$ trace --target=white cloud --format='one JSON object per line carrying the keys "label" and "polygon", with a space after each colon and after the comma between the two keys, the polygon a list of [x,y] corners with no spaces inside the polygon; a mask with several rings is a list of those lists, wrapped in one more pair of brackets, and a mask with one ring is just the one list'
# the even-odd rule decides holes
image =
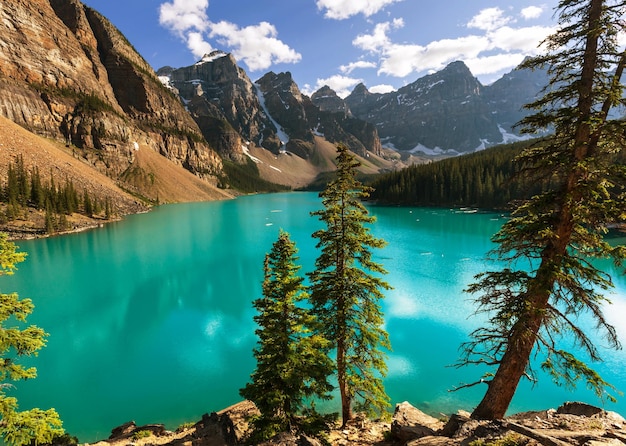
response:
{"label": "white cloud", "polygon": [[205,54],[209,54],[214,50],[210,43],[206,42],[200,32],[192,32],[187,33],[187,45],[191,52],[198,58],[202,58]]}
{"label": "white cloud", "polygon": [[275,63],[294,63],[300,61],[302,56],[277,38],[277,31],[273,24],[262,22],[258,25],[241,28],[230,22],[222,21],[211,25],[210,37],[218,38],[219,42],[231,48],[235,58],[244,62],[251,71],[263,70]]}
{"label": "white cloud", "polygon": [[163,26],[173,31],[183,38],[185,34],[188,30],[202,31],[208,28],[209,21],[206,12],[208,5],[208,0],[175,0],[170,3],[162,3],[159,8],[159,23]]}
{"label": "white cloud", "polygon": [[355,15],[362,14],[367,17],[371,16],[377,13],[385,7],[393,3],[404,0],[318,0],[316,4],[319,10],[325,10],[324,16],[327,18],[341,20],[346,19]]}
{"label": "white cloud", "polygon": [[464,61],[474,76],[481,77],[485,80],[484,83],[488,84],[498,79],[491,79],[486,75],[500,73],[504,70],[508,70],[519,65],[523,61],[526,56],[522,53],[503,53],[494,55],[467,59]]}
{"label": "white cloud", "polygon": [[[516,67],[525,56],[537,53],[539,43],[555,30],[544,26],[516,27],[511,26],[515,21],[514,17],[505,15],[501,8],[488,8],[481,11],[468,22],[467,27],[477,29],[477,33],[450,39],[442,39],[423,45],[408,43],[394,43],[390,35],[393,30],[404,26],[404,20],[378,23],[370,34],[360,34],[352,42],[354,46],[378,57],[378,74],[399,77],[407,77],[413,73],[438,71],[450,63],[457,60],[464,61],[475,75],[491,74]],[[525,14],[529,17],[538,12],[533,9],[526,8]]]}
{"label": "white cloud", "polygon": [[477,15],[473,17],[467,25],[470,28],[476,28],[482,30],[489,31],[505,25],[513,19],[509,17],[504,16],[504,11],[497,7],[482,9]]}
{"label": "white cloud", "polygon": [[405,22],[401,19],[396,19],[391,22],[383,22],[376,25],[372,34],[360,34],[352,41],[353,45],[366,51],[377,52],[382,48],[391,45],[391,42],[387,34],[390,30],[402,28]]}
{"label": "white cloud", "polygon": [[521,14],[524,19],[534,19],[540,17],[543,12],[543,8],[542,7],[534,6],[531,6],[524,8],[521,10]]}
{"label": "white cloud", "polygon": [[[315,87],[313,88],[313,92],[326,85],[335,91],[339,97],[344,98],[348,96],[356,85],[363,82],[363,80],[346,76],[338,75],[334,75],[324,79],[317,79]],[[310,90],[310,86],[307,84],[306,88]]]}
{"label": "white cloud", "polygon": [[376,25],[372,34],[360,34],[352,41],[353,45],[366,51],[377,52],[381,48],[391,44],[390,40],[387,35],[387,34],[391,27],[390,22],[383,22]]}
{"label": "white cloud", "polygon": [[395,90],[395,89],[392,85],[384,84],[378,84],[380,85],[376,85],[369,88],[367,89],[372,93],[380,93],[382,94],[391,92]]}
{"label": "white cloud", "polygon": [[377,64],[373,62],[363,61],[356,61],[358,62],[353,62],[346,65],[341,65],[339,68],[341,72],[345,74],[349,74],[356,69],[376,68]]}
{"label": "white cloud", "polygon": [[409,75],[413,72],[439,70],[443,68],[449,63],[455,60],[462,60],[476,58],[480,52],[489,49],[490,43],[487,38],[479,36],[469,36],[456,39],[446,39],[432,42],[425,46],[405,44],[392,44],[379,48],[381,55],[381,63],[378,74],[386,74],[398,77],[404,77]]}
{"label": "white cloud", "polygon": [[213,23],[209,20],[207,12],[209,4],[208,0],[174,0],[169,3],[162,3],[159,8],[159,23],[173,32],[186,42],[189,49],[197,58],[212,51],[213,47],[205,38],[206,32],[210,38],[214,38],[230,50],[237,59],[245,63],[251,71],[263,70],[275,63],[294,63],[301,60],[301,55],[277,38],[277,31],[273,24],[262,22],[257,25],[240,28],[235,24],[224,21]]}
{"label": "white cloud", "polygon": [[513,28],[505,26],[488,33],[487,36],[492,43],[492,47],[507,51],[520,51],[529,54],[533,54],[537,52],[539,43],[545,39],[555,29],[541,26],[537,26],[520,28]]}

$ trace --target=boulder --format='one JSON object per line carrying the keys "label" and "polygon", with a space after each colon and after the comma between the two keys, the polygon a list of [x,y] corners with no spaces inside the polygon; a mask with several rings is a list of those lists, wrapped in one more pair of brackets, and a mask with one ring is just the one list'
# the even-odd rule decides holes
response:
{"label": "boulder", "polygon": [[579,402],[566,402],[558,408],[557,411],[558,414],[566,414],[573,415],[590,417],[604,412],[603,409],[585,403]]}
{"label": "boulder", "polygon": [[123,424],[112,429],[109,439],[116,439],[128,435],[133,432],[136,428],[136,424],[134,421],[130,421]]}
{"label": "boulder", "polygon": [[165,428],[163,424],[150,424],[139,426],[138,427],[134,421],[130,421],[112,429],[111,434],[109,437],[110,440],[116,440],[128,437],[137,432],[146,431],[150,432],[156,436],[163,436],[166,432]]}
{"label": "boulder", "polygon": [[448,421],[443,428],[440,433],[442,436],[449,437],[453,437],[459,430],[462,426],[470,420],[470,414],[464,411],[460,411],[455,414],[451,415]]}
{"label": "boulder", "polygon": [[227,408],[219,412],[214,412],[210,414],[204,414],[200,422],[196,423],[195,443],[207,446],[227,446],[240,444],[249,432],[249,426],[248,419],[253,415],[258,415],[259,411],[253,403],[249,401],[243,401]]}
{"label": "boulder", "polygon": [[391,432],[393,437],[403,442],[407,442],[419,438],[433,435],[443,428],[444,424],[439,420],[426,414],[405,401],[405,402],[396,405],[391,428]]}
{"label": "boulder", "polygon": [[462,444],[450,438],[442,436],[426,436],[406,443],[406,446],[450,446],[460,444]]}

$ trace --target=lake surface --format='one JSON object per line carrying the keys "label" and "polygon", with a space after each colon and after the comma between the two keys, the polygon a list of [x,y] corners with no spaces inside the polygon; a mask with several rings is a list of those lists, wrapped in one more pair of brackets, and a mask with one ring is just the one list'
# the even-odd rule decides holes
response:
{"label": "lake surface", "polygon": [[[168,205],[89,232],[17,243],[29,255],[14,276],[1,278],[0,290],[32,298],[37,308],[28,320],[49,332],[48,345],[30,363],[38,368],[38,379],[18,383],[9,393],[18,397],[21,409],[56,407],[67,431],[83,442],[106,438],[112,428],[132,419],[138,424],[165,423],[169,430],[240,401],[238,390],[245,385],[255,365],[252,352],[255,342],[252,301],[261,296],[263,259],[282,228],[289,233],[299,249],[302,276],[311,270],[318,254],[311,233],[322,226],[309,212],[322,208],[316,193],[288,193],[243,197],[232,201]],[[454,386],[477,379],[481,373],[472,367],[454,368],[459,346],[480,323],[479,317],[471,317],[474,305],[463,291],[476,274],[493,266],[483,259],[491,247],[490,237],[504,221],[499,215],[440,209],[369,207],[378,220],[371,231],[389,243],[374,256],[390,273],[384,277],[393,286],[384,303],[385,318],[393,349],[388,358],[389,374],[384,383],[394,404],[406,400],[430,414],[451,413],[461,408],[471,411],[486,389],[479,387],[449,393]],[[533,387],[527,383],[521,384],[510,411],[555,408],[566,400],[579,400],[597,405],[601,403],[581,385],[575,393],[556,386],[545,376]],[[626,280],[607,263],[602,266],[613,272],[616,289],[606,316],[616,326],[622,342],[626,342]],[[626,353],[601,349],[606,362],[597,366],[604,378],[626,392]],[[626,414],[626,396],[616,404],[607,403],[606,408]],[[593,326],[583,319],[581,323],[593,333]]]}

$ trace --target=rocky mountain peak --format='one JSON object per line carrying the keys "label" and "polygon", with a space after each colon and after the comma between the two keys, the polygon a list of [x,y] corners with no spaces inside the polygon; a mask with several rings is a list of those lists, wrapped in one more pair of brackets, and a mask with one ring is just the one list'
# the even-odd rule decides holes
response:
{"label": "rocky mountain peak", "polygon": [[483,87],[463,62],[457,61],[449,64],[441,71],[425,76],[406,86],[399,89],[398,94],[399,100],[403,99],[409,101],[422,97],[427,97],[430,99],[439,99],[447,101],[454,100],[463,100],[470,97],[479,96],[482,92]]}
{"label": "rocky mountain peak", "polygon": [[245,159],[242,147],[247,140],[278,154],[282,144],[277,135],[275,126],[264,111],[259,99],[256,88],[243,69],[238,66],[236,60],[231,54],[215,50],[193,65],[176,69],[170,73],[168,81],[170,86],[175,89],[186,104],[192,116],[199,125],[204,136],[218,151],[222,156],[241,162]]}
{"label": "rocky mountain peak", "polygon": [[322,111],[326,111],[342,113],[347,116],[351,116],[351,113],[345,101],[338,96],[334,90],[327,85],[326,85],[321,88],[312,94],[311,99],[313,103]]}
{"label": "rocky mountain peak", "polygon": [[503,142],[509,137],[511,126],[523,116],[522,105],[533,99],[540,88],[538,84],[546,85],[546,80],[542,75],[528,72],[510,77],[508,81],[496,82],[493,86],[485,87],[474,77],[465,63],[459,61],[451,63],[440,71],[423,77],[393,92],[382,94],[372,94],[362,85],[357,86],[345,101],[354,116],[376,125],[380,136],[386,146],[403,151],[420,151],[427,154],[469,152]]}

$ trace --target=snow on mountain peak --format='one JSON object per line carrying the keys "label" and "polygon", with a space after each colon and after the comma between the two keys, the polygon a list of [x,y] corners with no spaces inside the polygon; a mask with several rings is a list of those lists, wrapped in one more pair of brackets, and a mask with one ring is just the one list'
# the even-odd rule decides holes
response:
{"label": "snow on mountain peak", "polygon": [[205,63],[212,62],[220,58],[225,57],[229,55],[223,51],[219,50],[215,50],[208,54],[205,54],[200,61],[197,62],[196,65],[200,65]]}

